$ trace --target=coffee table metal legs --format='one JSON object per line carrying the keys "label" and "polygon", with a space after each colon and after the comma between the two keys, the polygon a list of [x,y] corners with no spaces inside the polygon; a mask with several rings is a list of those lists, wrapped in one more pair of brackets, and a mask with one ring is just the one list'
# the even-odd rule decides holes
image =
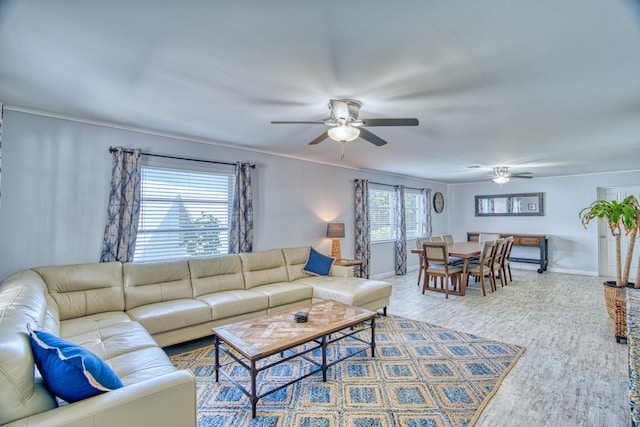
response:
{"label": "coffee table metal legs", "polygon": [[[257,367],[257,363],[265,358],[245,360],[226,349],[221,347],[223,340],[214,333],[215,354],[215,381],[219,383],[219,374],[221,373],[234,384],[250,399],[253,419],[257,414],[257,403],[263,397],[279,390],[316,373],[322,371],[323,382],[327,382],[327,371],[331,366],[348,358],[364,352],[366,355],[367,347],[338,359],[329,361],[327,356],[327,352],[329,344],[343,339],[352,336],[357,340],[368,344],[373,358],[375,355],[375,317],[367,321],[362,322],[362,325],[369,325],[363,330],[353,330],[333,339],[331,334],[323,335],[318,340],[314,340],[317,346],[288,356],[284,352],[280,353],[282,360],[262,367]],[[317,369],[311,371],[293,380],[268,391],[260,395],[257,390],[257,376],[261,371],[294,358],[301,357],[316,365]],[[220,361],[220,348],[236,362],[249,371],[250,381],[249,391],[244,387],[222,368]],[[319,348],[321,349],[321,362],[315,361],[305,355]],[[368,328],[371,334],[369,343],[357,335]]]}
{"label": "coffee table metal legs", "polygon": [[321,338],[322,358],[322,366],[323,382],[327,382],[327,371],[328,367],[327,362],[327,345],[328,345],[327,341],[327,337],[326,335]]}
{"label": "coffee table metal legs", "polygon": [[251,362],[250,376],[251,378],[251,397],[250,395],[252,410],[252,418],[256,418],[256,409],[257,403],[259,399],[257,395],[256,384],[256,378],[258,374],[258,370],[256,368],[256,360],[252,361]]}
{"label": "coffee table metal legs", "polygon": [[215,379],[216,383],[219,382],[219,369],[220,371],[219,355],[220,339],[218,336],[214,336],[215,352],[215,365],[214,363],[215,371]]}
{"label": "coffee table metal legs", "polygon": [[371,348],[372,358],[375,358],[375,318],[370,319],[371,337]]}

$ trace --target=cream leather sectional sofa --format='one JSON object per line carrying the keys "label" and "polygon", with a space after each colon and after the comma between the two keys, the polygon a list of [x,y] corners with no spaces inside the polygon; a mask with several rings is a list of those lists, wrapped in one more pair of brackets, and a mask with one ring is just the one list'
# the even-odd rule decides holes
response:
{"label": "cream leather sectional sofa", "polygon": [[[176,371],[161,347],[211,335],[211,327],[326,299],[332,299],[373,310],[386,309],[391,293],[391,285],[382,281],[354,278],[351,268],[332,266],[330,276],[312,276],[302,271],[309,254],[309,246],[252,253],[147,264],[121,263],[117,262],[32,268],[15,273],[0,286],[0,426],[155,426],[196,426],[196,391],[194,378],[190,371]],[[124,387],[70,404],[58,401],[46,390],[34,365],[26,326],[29,322],[34,327],[85,347],[98,355],[108,363],[122,381]]]}

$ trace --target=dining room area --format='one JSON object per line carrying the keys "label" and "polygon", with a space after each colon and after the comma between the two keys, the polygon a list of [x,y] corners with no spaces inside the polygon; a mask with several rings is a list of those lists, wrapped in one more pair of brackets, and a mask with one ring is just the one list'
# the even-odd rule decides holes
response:
{"label": "dining room area", "polygon": [[416,246],[410,253],[419,257],[417,284],[424,295],[427,291],[444,293],[446,299],[450,295],[465,296],[470,279],[480,284],[483,296],[497,291],[498,286],[505,287],[513,278],[510,262],[511,250],[515,240],[515,236],[506,236],[496,233],[479,233],[465,241],[455,241],[451,234],[438,235],[427,237],[417,237]]}

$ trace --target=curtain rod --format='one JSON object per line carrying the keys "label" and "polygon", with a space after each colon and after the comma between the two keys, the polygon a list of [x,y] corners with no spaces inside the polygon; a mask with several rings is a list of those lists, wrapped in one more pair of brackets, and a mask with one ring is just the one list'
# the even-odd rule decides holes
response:
{"label": "curtain rod", "polygon": [[[371,184],[384,186],[395,187],[398,185],[387,184],[370,181],[369,182]],[[418,188],[405,186],[404,189],[419,190],[417,191],[425,190],[425,188]]]}
{"label": "curtain rod", "polygon": [[[190,158],[175,156],[156,154],[142,152],[141,154],[147,156],[165,158],[171,159],[191,161],[207,163],[228,165],[233,166],[237,165],[234,163],[218,161],[199,159]],[[117,150],[113,147],[109,147],[109,152],[112,153]],[[130,149],[123,149],[124,152],[131,153],[134,151]],[[254,163],[249,166],[253,169],[257,168]]]}

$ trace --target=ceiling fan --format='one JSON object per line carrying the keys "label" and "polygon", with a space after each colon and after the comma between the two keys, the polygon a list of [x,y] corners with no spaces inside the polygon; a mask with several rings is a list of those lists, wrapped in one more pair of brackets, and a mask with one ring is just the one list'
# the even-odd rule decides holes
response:
{"label": "ceiling fan", "polygon": [[529,179],[533,178],[532,172],[512,173],[509,172],[509,167],[502,166],[500,167],[494,167],[493,170],[492,182],[501,185],[507,183],[512,178],[520,178]]}
{"label": "ceiling fan", "polygon": [[392,118],[360,119],[359,114],[362,103],[356,100],[350,99],[331,99],[328,105],[331,115],[328,119],[315,121],[271,121],[272,124],[324,124],[330,128],[308,144],[312,146],[323,141],[328,138],[341,143],[341,159],[344,159],[344,144],[360,137],[377,146],[387,145],[386,141],[364,128],[366,127],[385,126],[417,126],[420,122],[415,118]]}

